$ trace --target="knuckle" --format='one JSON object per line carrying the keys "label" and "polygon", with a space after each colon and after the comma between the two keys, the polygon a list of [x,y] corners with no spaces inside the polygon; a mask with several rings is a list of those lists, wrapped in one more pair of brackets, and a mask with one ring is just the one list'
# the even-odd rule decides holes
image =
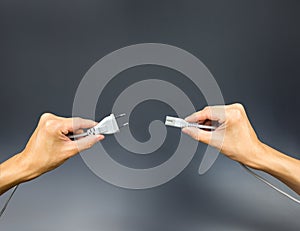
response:
{"label": "knuckle", "polygon": [[234,121],[238,121],[243,120],[245,112],[244,106],[243,105],[239,103],[237,103],[230,105],[230,107],[228,109],[228,115],[230,119],[230,120]]}
{"label": "knuckle", "polygon": [[93,144],[91,141],[90,144],[89,142],[87,147],[90,148],[94,145]]}
{"label": "knuckle", "polygon": [[204,108],[202,112],[205,114],[207,114],[207,115],[212,113],[212,107],[211,106],[208,106],[204,107]]}
{"label": "knuckle", "polygon": [[195,136],[195,138],[197,141],[201,141],[202,140],[200,134],[198,132]]}
{"label": "knuckle", "polygon": [[80,150],[80,148],[78,144],[77,145],[77,140],[74,144],[73,142],[73,146],[72,144],[69,151],[69,156],[73,156],[74,154],[79,152]]}
{"label": "knuckle", "polygon": [[231,114],[233,115],[231,115],[232,119],[235,119],[233,120],[238,121],[242,120],[243,116],[243,114],[241,110],[239,109],[233,109]]}
{"label": "knuckle", "polygon": [[91,142],[90,140],[89,142],[87,142],[84,148],[84,149],[88,149],[92,148],[93,144],[92,140]]}
{"label": "knuckle", "polygon": [[205,106],[203,110],[206,111],[207,111],[211,110],[211,106]]}
{"label": "knuckle", "polygon": [[40,118],[41,121],[46,121],[53,116],[53,114],[46,112],[48,113],[43,113]]}
{"label": "knuckle", "polygon": [[59,122],[56,118],[56,116],[50,113],[45,113],[41,116],[40,121],[40,125],[44,132],[48,132],[50,133],[57,130],[59,127],[60,123],[57,122]]}
{"label": "knuckle", "polygon": [[80,151],[78,146],[75,144],[75,145],[71,147],[69,151],[68,151],[66,156],[68,157],[66,158],[69,158],[73,156],[79,152]]}
{"label": "knuckle", "polygon": [[45,121],[44,127],[45,131],[52,132],[50,131],[56,130],[57,126],[57,122],[56,124],[55,120],[51,119],[47,119],[49,120]]}
{"label": "knuckle", "polygon": [[73,125],[74,126],[75,125],[79,127],[82,127],[82,118],[78,117],[74,117],[72,118],[68,118],[68,119]]}
{"label": "knuckle", "polygon": [[239,111],[244,111],[244,106],[240,103],[237,103],[233,104],[234,108],[241,110]]}
{"label": "knuckle", "polygon": [[201,141],[202,138],[200,132],[196,131],[192,131],[191,135],[192,137],[193,138],[198,141]]}

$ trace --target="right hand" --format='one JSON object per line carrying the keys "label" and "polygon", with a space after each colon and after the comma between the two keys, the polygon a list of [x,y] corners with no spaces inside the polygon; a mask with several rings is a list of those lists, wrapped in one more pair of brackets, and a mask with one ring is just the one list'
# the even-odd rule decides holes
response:
{"label": "right hand", "polygon": [[44,173],[52,170],[63,164],[67,160],[81,151],[90,148],[99,141],[104,139],[104,135],[97,135],[89,136],[73,141],[69,139],[67,135],[71,132],[76,133],[82,132],[82,129],[90,128],[96,125],[97,123],[91,120],[79,118],[64,118],[48,113],[44,113],[41,117],[38,125],[31,137],[24,150],[20,153],[20,157],[24,166],[26,166],[26,176],[25,181],[30,180]]}
{"label": "right hand", "polygon": [[219,149],[225,155],[234,160],[254,168],[258,169],[261,157],[259,154],[261,153],[262,144],[259,140],[247,117],[244,107],[240,104],[236,104],[221,106],[209,106],[187,117],[185,120],[189,122],[196,123],[212,122],[214,121],[219,123],[219,125],[215,131],[207,131],[192,127],[183,128],[182,131],[198,141],[203,142]]}

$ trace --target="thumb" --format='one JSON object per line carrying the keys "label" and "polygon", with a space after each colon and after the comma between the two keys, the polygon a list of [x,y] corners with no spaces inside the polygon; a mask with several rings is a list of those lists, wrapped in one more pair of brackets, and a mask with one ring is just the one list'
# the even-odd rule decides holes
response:
{"label": "thumb", "polygon": [[186,127],[182,129],[182,132],[190,136],[194,139],[201,142],[208,144],[210,141],[212,135],[211,132],[205,131],[204,130],[192,127]]}
{"label": "thumb", "polygon": [[78,152],[80,152],[90,148],[96,144],[98,142],[104,139],[104,136],[102,135],[89,135],[91,136],[87,136],[78,140],[74,141],[77,151]]}

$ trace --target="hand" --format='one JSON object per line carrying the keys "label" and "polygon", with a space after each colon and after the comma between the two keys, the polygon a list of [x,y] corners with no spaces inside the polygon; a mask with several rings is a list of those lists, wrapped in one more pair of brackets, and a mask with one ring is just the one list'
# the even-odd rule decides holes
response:
{"label": "hand", "polygon": [[207,131],[190,127],[182,129],[183,132],[189,135],[196,140],[200,141],[218,148],[221,152],[230,158],[253,168],[259,168],[260,159],[263,158],[259,155],[261,152],[262,144],[259,140],[247,117],[244,107],[240,104],[234,104],[226,106],[209,106],[200,111],[193,114],[186,118],[186,121],[196,123],[206,123],[218,122],[219,125],[215,131]]}
{"label": "hand", "polygon": [[41,117],[37,127],[26,146],[23,152],[20,153],[19,157],[21,160],[23,166],[26,166],[26,177],[24,181],[30,180],[44,173],[54,169],[79,152],[92,147],[96,143],[105,137],[102,135],[90,136],[74,141],[70,140],[67,136],[68,133],[72,132],[76,134],[82,132],[82,129],[95,126],[97,123],[93,121],[79,118],[62,118],[49,113],[44,113]]}

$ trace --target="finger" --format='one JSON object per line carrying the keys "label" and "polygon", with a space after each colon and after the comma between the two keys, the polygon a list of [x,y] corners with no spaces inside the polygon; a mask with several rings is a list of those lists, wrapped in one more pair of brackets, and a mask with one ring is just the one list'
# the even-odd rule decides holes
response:
{"label": "finger", "polygon": [[189,122],[195,123],[196,122],[203,121],[207,120],[211,118],[210,112],[209,112],[206,110],[202,110],[197,112],[196,112],[185,118],[186,121]]}
{"label": "finger", "polygon": [[79,152],[83,151],[92,147],[98,142],[104,139],[104,136],[102,135],[91,135],[75,141],[73,141],[74,143],[74,148],[76,149],[76,153]]}
{"label": "finger", "polygon": [[92,120],[79,118],[80,117],[75,117],[77,118],[70,118],[64,119],[65,127],[69,132],[73,132],[78,130],[81,129],[90,128],[95,126],[96,124],[97,126],[97,122],[96,122]]}
{"label": "finger", "polygon": [[80,134],[84,133],[84,130],[82,129],[80,129],[75,131],[74,130],[74,134]]}
{"label": "finger", "polygon": [[225,107],[223,106],[210,106],[212,107],[207,107],[200,111],[194,113],[186,118],[185,119],[186,121],[191,122],[196,122],[200,121],[211,120],[220,122],[220,123],[224,121],[225,117]]}
{"label": "finger", "polygon": [[182,129],[182,132],[190,136],[194,139],[201,142],[208,144],[210,142],[212,135],[212,133],[207,131],[202,130],[197,128],[191,127],[186,127]]}

